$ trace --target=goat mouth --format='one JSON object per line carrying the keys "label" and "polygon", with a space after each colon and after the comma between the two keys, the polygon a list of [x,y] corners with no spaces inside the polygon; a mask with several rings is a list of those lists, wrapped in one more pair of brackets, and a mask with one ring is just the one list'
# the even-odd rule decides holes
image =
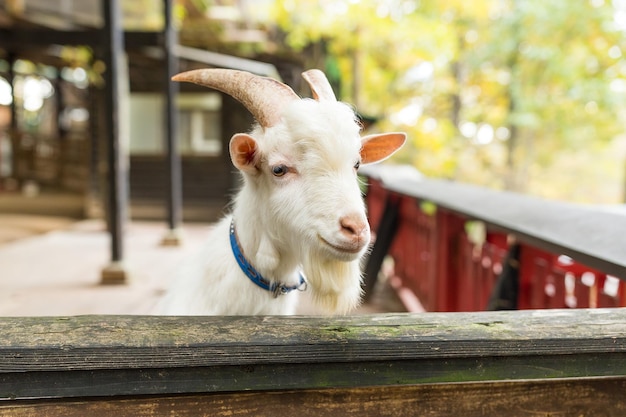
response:
{"label": "goat mouth", "polygon": [[318,235],[319,240],[326,245],[336,251],[341,253],[354,255],[359,253],[363,247],[360,245],[353,245],[339,246],[331,243],[320,235]]}

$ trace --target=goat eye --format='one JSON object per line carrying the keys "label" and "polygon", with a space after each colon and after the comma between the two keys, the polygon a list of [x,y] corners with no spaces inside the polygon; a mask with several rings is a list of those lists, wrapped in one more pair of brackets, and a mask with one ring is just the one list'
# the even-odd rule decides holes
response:
{"label": "goat eye", "polygon": [[360,161],[356,161],[355,166],[354,164],[354,169],[357,170],[359,169],[361,163]]}
{"label": "goat eye", "polygon": [[272,167],[272,174],[277,177],[281,177],[285,175],[288,171],[288,167],[285,165],[277,165]]}

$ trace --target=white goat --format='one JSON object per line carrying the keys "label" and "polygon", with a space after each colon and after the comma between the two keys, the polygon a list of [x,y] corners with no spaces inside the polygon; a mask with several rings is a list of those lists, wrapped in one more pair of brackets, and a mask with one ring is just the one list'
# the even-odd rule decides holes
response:
{"label": "white goat", "polygon": [[377,162],[388,157],[405,143],[405,133],[377,134],[359,138],[360,128],[353,109],[337,101],[324,74],[317,69],[302,74],[312,89],[314,99],[301,99],[287,86],[277,81],[240,71],[219,69],[201,69],[178,74],[173,80],[191,82],[219,90],[236,98],[254,115],[259,124],[248,134],[235,134],[230,141],[229,150],[233,164],[243,175],[244,184],[235,199],[232,213],[217,224],[203,250],[176,282],[164,300],[163,314],[251,315],[294,314],[297,290],[310,289],[313,301],[327,313],[346,313],[358,305],[361,294],[361,277],[360,258],[367,250],[370,240],[370,230],[356,172],[360,164]]}

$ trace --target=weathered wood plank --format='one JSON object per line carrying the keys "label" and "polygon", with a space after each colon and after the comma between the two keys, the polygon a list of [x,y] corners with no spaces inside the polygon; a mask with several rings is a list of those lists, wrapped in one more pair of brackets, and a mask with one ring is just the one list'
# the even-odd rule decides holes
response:
{"label": "weathered wood plank", "polygon": [[626,354],[606,354],[605,357],[590,358],[582,355],[574,355],[562,357],[547,356],[543,357],[525,356],[510,358],[450,359],[411,360],[350,363],[253,365],[205,367],[145,369],[130,369],[0,374],[0,399],[15,398],[55,398],[146,394],[151,395],[260,390],[275,390],[338,387],[358,387],[382,385],[403,385],[433,383],[446,383],[557,378],[574,378],[582,376],[612,377],[626,374]]}
{"label": "weathered wood plank", "polygon": [[168,317],[100,316],[15,318],[0,318],[0,399],[194,393],[235,391],[421,384],[431,383],[589,377],[626,377],[626,309],[598,309],[594,310],[555,310],[508,312],[397,314],[349,317]]}
{"label": "weathered wood plank", "polygon": [[587,416],[620,417],[626,414],[626,400],[623,395],[626,385],[626,379],[592,379],[449,384],[436,384],[337,389],[235,393],[183,396],[128,398],[117,398],[59,401],[12,401],[0,402],[0,417],[81,417],[95,415],[102,417],[134,416],[139,417],[184,416],[282,416],[297,415],[302,417],[326,415],[336,415],[368,417],[427,415],[431,417],[457,416],[472,417],[497,416]]}
{"label": "weathered wood plank", "polygon": [[[152,352],[158,361],[150,363],[152,367],[209,364],[240,364],[244,361],[271,363],[340,360],[395,359],[452,356],[473,357],[487,354],[504,355],[527,353],[535,354],[554,353],[582,353],[626,350],[622,343],[626,337],[626,308],[611,309],[589,309],[446,313],[390,314],[338,317],[222,316],[191,317],[141,316],[4,317],[0,317],[0,353],[19,349],[20,356],[6,357],[0,364],[0,372],[13,369],[16,364],[20,369],[46,370],[59,369],[92,369],[102,365],[107,368],[145,366],[134,358],[118,355],[113,362],[106,356],[106,349]],[[172,351],[183,352],[187,349],[207,357],[188,356],[168,357]],[[30,355],[58,357],[58,361],[48,363],[32,360]],[[468,350],[467,346],[477,347],[480,351]],[[82,357],[90,353],[98,355]]]}

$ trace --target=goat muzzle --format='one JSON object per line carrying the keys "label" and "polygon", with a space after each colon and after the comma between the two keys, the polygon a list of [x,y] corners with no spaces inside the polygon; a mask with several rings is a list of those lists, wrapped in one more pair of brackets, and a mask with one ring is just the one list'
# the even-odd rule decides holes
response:
{"label": "goat muzzle", "polygon": [[319,238],[324,244],[336,252],[345,255],[356,255],[360,253],[367,244],[368,246],[370,239],[370,230],[368,222],[360,216],[356,215],[348,215],[340,218],[337,233],[333,239],[326,239],[320,235]]}
{"label": "goat muzzle", "polygon": [[369,226],[366,220],[362,220],[360,216],[351,215],[340,218],[340,231],[343,237],[348,240],[356,243],[360,245],[363,241],[369,240],[370,231],[369,233]]}

